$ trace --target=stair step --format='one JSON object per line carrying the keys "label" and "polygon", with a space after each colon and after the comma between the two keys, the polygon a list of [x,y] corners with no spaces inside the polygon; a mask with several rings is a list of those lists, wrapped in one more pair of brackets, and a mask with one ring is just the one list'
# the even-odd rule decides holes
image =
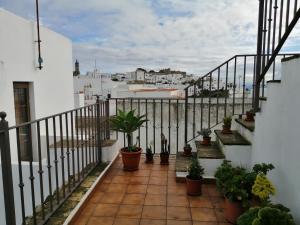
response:
{"label": "stair step", "polygon": [[183,152],[178,152],[176,155],[175,169],[176,173],[176,182],[180,183],[184,183],[187,175],[188,174],[187,169],[191,162],[192,157],[196,157],[197,153],[193,152],[193,155],[189,157],[185,156],[184,156]]}
{"label": "stair step", "polygon": [[[188,167],[190,164],[192,157],[187,157],[183,155],[183,152],[178,152],[176,155],[175,172],[176,170],[176,182],[181,183],[185,183],[186,181],[186,177],[188,174],[187,169],[188,171]],[[206,183],[215,183],[215,180],[213,176],[213,172],[210,174],[204,174],[203,178],[204,178],[203,182]],[[201,163],[202,167],[203,165],[207,173],[211,169],[209,168],[206,169],[205,163]],[[222,161],[223,160],[217,159],[216,158],[218,164],[216,165],[220,165]],[[209,162],[210,165],[216,164],[213,162]],[[194,158],[196,155],[195,151],[193,154]],[[211,160],[209,159],[201,159],[204,160]],[[213,161],[214,161],[214,159],[210,159]]]}
{"label": "stair step", "polygon": [[232,134],[223,134],[221,130],[216,130],[214,131],[216,135],[220,142],[222,142],[223,145],[251,145],[251,143],[241,135],[238,131],[234,130],[233,129]]}
{"label": "stair step", "polygon": [[255,122],[246,121],[243,119],[237,118],[239,119],[235,119],[236,122],[241,125],[247,129],[252,132],[255,130]]}
{"label": "stair step", "polygon": [[217,143],[218,142],[211,142],[213,143],[209,146],[201,145],[200,141],[195,141],[196,146],[197,150],[197,157],[200,159],[225,159],[225,156],[220,149]]}
{"label": "stair step", "polygon": [[183,155],[183,152],[178,152],[176,155],[176,159],[175,168],[176,172],[186,172],[189,165],[190,165],[192,158],[192,157],[196,157],[196,153],[194,152],[193,151],[193,155],[189,157]]}

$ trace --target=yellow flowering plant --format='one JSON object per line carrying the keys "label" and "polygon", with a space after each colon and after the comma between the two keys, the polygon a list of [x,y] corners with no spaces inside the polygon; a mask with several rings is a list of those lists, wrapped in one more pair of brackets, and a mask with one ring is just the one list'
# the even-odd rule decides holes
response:
{"label": "yellow flowering plant", "polygon": [[264,203],[268,203],[269,201],[270,196],[275,194],[275,188],[271,181],[267,178],[265,174],[261,173],[256,176],[256,179],[253,186],[252,187],[252,194],[258,197]]}

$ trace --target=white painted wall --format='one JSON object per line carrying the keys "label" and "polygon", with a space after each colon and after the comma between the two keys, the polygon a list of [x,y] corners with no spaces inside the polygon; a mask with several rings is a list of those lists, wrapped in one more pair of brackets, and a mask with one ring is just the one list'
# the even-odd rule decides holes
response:
{"label": "white painted wall", "polygon": [[[32,120],[65,111],[74,108],[72,65],[72,44],[69,39],[44,27],[41,27],[41,45],[42,57],[44,61],[42,70],[37,69],[37,59],[38,55],[37,48],[36,26],[34,22],[29,21],[0,8],[0,102],[0,111],[7,111],[7,116],[10,126],[15,124],[14,98],[13,91],[13,82],[30,82],[31,94],[30,92],[31,116]],[[15,141],[12,139],[12,159],[16,161],[16,148],[14,145]],[[15,135],[11,135],[11,139],[14,138]]]}
{"label": "white painted wall", "polygon": [[282,63],[282,79],[281,83],[268,83],[267,102],[263,104],[262,113],[257,113],[255,125],[255,131],[253,140],[252,163],[263,162],[268,162],[273,163],[276,169],[270,173],[270,177],[277,189],[275,200],[280,202],[288,207],[292,210],[293,215],[296,219],[296,224],[300,223],[300,177],[299,173],[300,169],[300,150],[299,146],[300,128],[300,122],[299,117],[300,105],[299,96],[300,78],[299,74],[300,68],[300,58]]}

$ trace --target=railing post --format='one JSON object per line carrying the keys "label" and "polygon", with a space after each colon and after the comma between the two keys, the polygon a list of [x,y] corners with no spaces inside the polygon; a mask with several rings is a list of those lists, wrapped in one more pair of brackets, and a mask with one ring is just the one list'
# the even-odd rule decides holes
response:
{"label": "railing post", "polygon": [[258,26],[257,46],[257,54],[256,69],[255,84],[254,97],[254,110],[257,112],[259,109],[259,102],[260,88],[260,84],[259,79],[262,69],[262,64],[261,60],[262,54],[262,46],[263,32],[264,12],[264,0],[259,0],[259,7]]}
{"label": "railing post", "polygon": [[5,119],[6,117],[6,113],[4,112],[0,112],[1,121],[0,122],[0,144],[1,156],[2,174],[3,186],[4,200],[5,208],[6,224],[9,225],[16,225],[14,197],[13,181],[12,172],[11,160],[10,143],[9,138],[8,123]]}
{"label": "railing post", "polygon": [[111,95],[109,94],[108,93],[107,98],[105,104],[106,105],[105,110],[106,108],[106,138],[107,140],[110,139],[110,120],[109,122],[110,116],[110,101]]}
{"label": "railing post", "polygon": [[101,121],[100,114],[101,110],[99,94],[98,96],[97,94],[96,98],[97,114],[97,123],[96,121],[97,127],[97,142],[98,158],[98,162],[101,162],[102,160],[102,154],[101,137]]}
{"label": "railing post", "polygon": [[185,143],[184,141],[185,146],[187,144],[188,134],[188,88],[186,88],[185,91],[185,124],[184,137]]}

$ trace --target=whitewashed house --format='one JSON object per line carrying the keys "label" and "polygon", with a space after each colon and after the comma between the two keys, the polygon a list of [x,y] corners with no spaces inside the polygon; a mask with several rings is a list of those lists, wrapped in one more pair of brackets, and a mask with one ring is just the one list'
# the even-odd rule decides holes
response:
{"label": "whitewashed house", "polygon": [[[38,67],[38,52],[36,23],[22,18],[3,9],[0,9],[0,105],[0,111],[6,111],[8,121],[11,126],[69,110],[74,108],[72,65],[72,44],[69,39],[55,32],[44,27],[40,27],[41,39],[41,54],[43,61],[41,71]],[[12,140],[11,145],[12,161],[17,160],[16,141]],[[24,147],[22,150],[22,156],[25,161],[28,157],[28,148]],[[23,137],[29,136],[29,131],[24,131]],[[27,139],[31,142],[31,137]]]}

